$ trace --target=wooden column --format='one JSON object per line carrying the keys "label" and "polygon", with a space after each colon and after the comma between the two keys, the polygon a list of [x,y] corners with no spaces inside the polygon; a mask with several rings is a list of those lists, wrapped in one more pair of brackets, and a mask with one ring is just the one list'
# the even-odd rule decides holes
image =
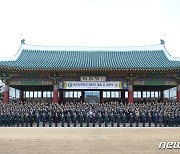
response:
{"label": "wooden column", "polygon": [[103,90],[100,90],[100,103],[103,103]]}
{"label": "wooden column", "polygon": [[180,103],[180,84],[178,84],[177,89],[177,102]]}
{"label": "wooden column", "polygon": [[164,98],[164,90],[161,90],[160,93],[160,98],[162,102]]}
{"label": "wooden column", "polygon": [[80,92],[82,93],[81,98],[81,102],[84,103],[85,99],[85,91],[83,90]]}
{"label": "wooden column", "polygon": [[19,96],[20,101],[23,101],[24,99],[24,91],[22,90],[20,90],[20,98]]}
{"label": "wooden column", "polygon": [[122,90],[121,93],[121,98],[124,103],[125,100],[125,90]]}
{"label": "wooden column", "polygon": [[41,98],[44,98],[43,93],[43,91],[41,91]]}
{"label": "wooden column", "polygon": [[59,99],[62,104],[63,101],[63,89],[60,89],[59,94]]}
{"label": "wooden column", "polygon": [[128,89],[128,103],[133,103],[133,87],[131,83],[130,82]]}
{"label": "wooden column", "polygon": [[143,99],[143,91],[141,91],[141,99]]}
{"label": "wooden column", "polygon": [[6,82],[5,84],[5,88],[4,95],[4,104],[8,104],[9,102],[9,86]]}
{"label": "wooden column", "polygon": [[58,103],[58,87],[55,83],[53,90],[53,101],[54,103]]}

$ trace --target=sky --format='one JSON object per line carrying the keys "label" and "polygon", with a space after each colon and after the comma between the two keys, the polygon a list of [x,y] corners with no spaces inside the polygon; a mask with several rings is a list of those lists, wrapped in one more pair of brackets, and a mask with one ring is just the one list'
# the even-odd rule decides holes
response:
{"label": "sky", "polygon": [[17,53],[20,46],[20,40],[25,39],[25,44],[53,46],[94,46],[99,47],[137,46],[159,44],[161,39],[165,39],[165,45],[169,53],[174,57],[180,57],[180,8],[180,0],[0,0],[0,57],[11,57]]}

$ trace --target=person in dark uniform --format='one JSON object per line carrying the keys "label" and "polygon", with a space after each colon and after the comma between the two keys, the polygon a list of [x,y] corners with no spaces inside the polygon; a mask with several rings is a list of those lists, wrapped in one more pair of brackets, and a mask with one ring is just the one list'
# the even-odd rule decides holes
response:
{"label": "person in dark uniform", "polygon": [[119,113],[118,112],[116,120],[117,124],[117,127],[120,127],[120,122],[121,118]]}
{"label": "person in dark uniform", "polygon": [[108,115],[106,111],[105,114],[104,118],[105,126],[106,127],[108,127]]}
{"label": "person in dark uniform", "polygon": [[168,113],[168,126],[171,127],[171,125],[172,117],[170,113]]}
{"label": "person in dark uniform", "polygon": [[35,119],[36,121],[37,127],[39,127],[40,120],[40,116],[38,112],[37,111]]}
{"label": "person in dark uniform", "polygon": [[59,113],[55,112],[54,119],[55,127],[58,127],[58,118],[59,120],[58,114]]}
{"label": "person in dark uniform", "polygon": [[67,126],[70,127],[70,120],[71,116],[70,118],[70,112],[68,112],[67,117]]}
{"label": "person in dark uniform", "polygon": [[33,127],[33,116],[31,112],[29,115],[29,119],[30,127]]}
{"label": "person in dark uniform", "polygon": [[16,115],[16,122],[18,128],[19,126],[21,117],[20,116],[19,111]]}
{"label": "person in dark uniform", "polygon": [[48,115],[48,119],[49,127],[52,127],[52,123],[53,119],[51,111],[50,111]]}
{"label": "person in dark uniform", "polygon": [[125,112],[122,116],[123,123],[123,127],[126,127],[126,119],[127,121],[126,117]]}
{"label": "person in dark uniform", "polygon": [[178,113],[178,127],[180,127],[180,113]]}
{"label": "person in dark uniform", "polygon": [[46,120],[46,116],[45,112],[43,112],[42,117],[43,128],[44,126],[45,128]]}
{"label": "person in dark uniform", "polygon": [[159,120],[157,112],[155,112],[154,119],[155,127],[157,127],[158,120]]}
{"label": "person in dark uniform", "polygon": [[7,115],[7,119],[8,127],[12,126],[11,125],[11,116],[9,112]]}
{"label": "person in dark uniform", "polygon": [[102,124],[102,118],[101,111],[98,115],[98,122],[100,128]]}
{"label": "person in dark uniform", "polygon": [[178,115],[179,114],[175,113],[175,127],[178,127]]}
{"label": "person in dark uniform", "polygon": [[159,116],[159,127],[162,127],[163,120],[163,116],[160,111]]}
{"label": "person in dark uniform", "polygon": [[139,127],[139,122],[140,118],[139,111],[137,111],[135,115],[136,127]]}
{"label": "person in dark uniform", "polygon": [[73,123],[74,127],[76,127],[77,119],[76,111],[75,113],[74,111],[73,118]]}
{"label": "person in dark uniform", "polygon": [[90,116],[88,112],[87,111],[86,117],[86,121],[85,119],[86,123],[86,127],[89,127],[90,120]]}
{"label": "person in dark uniform", "polygon": [[130,120],[129,118],[130,123],[130,127],[133,127],[133,116],[131,112],[130,114]]}
{"label": "person in dark uniform", "polygon": [[114,127],[114,115],[112,111],[111,116],[111,127]]}
{"label": "person in dark uniform", "polygon": [[146,119],[144,112],[143,112],[141,116],[142,122],[142,126],[145,127]]}
{"label": "person in dark uniform", "polygon": [[79,119],[80,117],[80,127],[83,127],[83,115],[81,111],[80,115]]}
{"label": "person in dark uniform", "polygon": [[174,127],[175,119],[174,113],[171,113],[172,117],[171,123],[171,127]]}
{"label": "person in dark uniform", "polygon": [[152,120],[152,116],[150,112],[148,112],[148,124],[150,128],[151,126]]}
{"label": "person in dark uniform", "polygon": [[28,127],[29,120],[29,116],[27,112],[25,115],[25,119],[24,117],[25,121],[26,127]]}
{"label": "person in dark uniform", "polygon": [[93,113],[92,118],[92,123],[93,127],[95,127],[96,121],[95,113]]}
{"label": "person in dark uniform", "polygon": [[64,127],[65,117],[63,112],[62,111],[61,118],[61,126]]}
{"label": "person in dark uniform", "polygon": [[163,123],[164,127],[167,127],[168,119],[167,113],[165,112],[163,116]]}
{"label": "person in dark uniform", "polygon": [[24,127],[24,113],[22,111],[21,116],[21,127]]}
{"label": "person in dark uniform", "polygon": [[4,126],[3,125],[3,117],[4,119],[3,114],[1,111],[0,116],[0,127]]}
{"label": "person in dark uniform", "polygon": [[11,117],[11,126],[14,127],[15,127],[15,116],[14,112],[12,112]]}

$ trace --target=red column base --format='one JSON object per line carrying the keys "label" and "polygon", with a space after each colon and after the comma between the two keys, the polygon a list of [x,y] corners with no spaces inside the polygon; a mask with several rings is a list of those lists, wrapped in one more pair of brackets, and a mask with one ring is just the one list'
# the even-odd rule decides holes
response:
{"label": "red column base", "polygon": [[8,104],[9,102],[9,91],[4,91],[4,104]]}
{"label": "red column base", "polygon": [[177,102],[180,103],[180,91],[177,90]]}
{"label": "red column base", "polygon": [[58,86],[56,85],[54,85],[53,94],[53,101],[54,103],[58,103]]}
{"label": "red column base", "polygon": [[128,91],[128,103],[133,103],[133,91]]}

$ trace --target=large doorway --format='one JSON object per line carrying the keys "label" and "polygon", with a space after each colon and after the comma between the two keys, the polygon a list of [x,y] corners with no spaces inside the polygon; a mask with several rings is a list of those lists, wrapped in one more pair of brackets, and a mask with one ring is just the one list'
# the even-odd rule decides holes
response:
{"label": "large doorway", "polygon": [[85,102],[94,103],[100,102],[100,91],[85,91]]}

